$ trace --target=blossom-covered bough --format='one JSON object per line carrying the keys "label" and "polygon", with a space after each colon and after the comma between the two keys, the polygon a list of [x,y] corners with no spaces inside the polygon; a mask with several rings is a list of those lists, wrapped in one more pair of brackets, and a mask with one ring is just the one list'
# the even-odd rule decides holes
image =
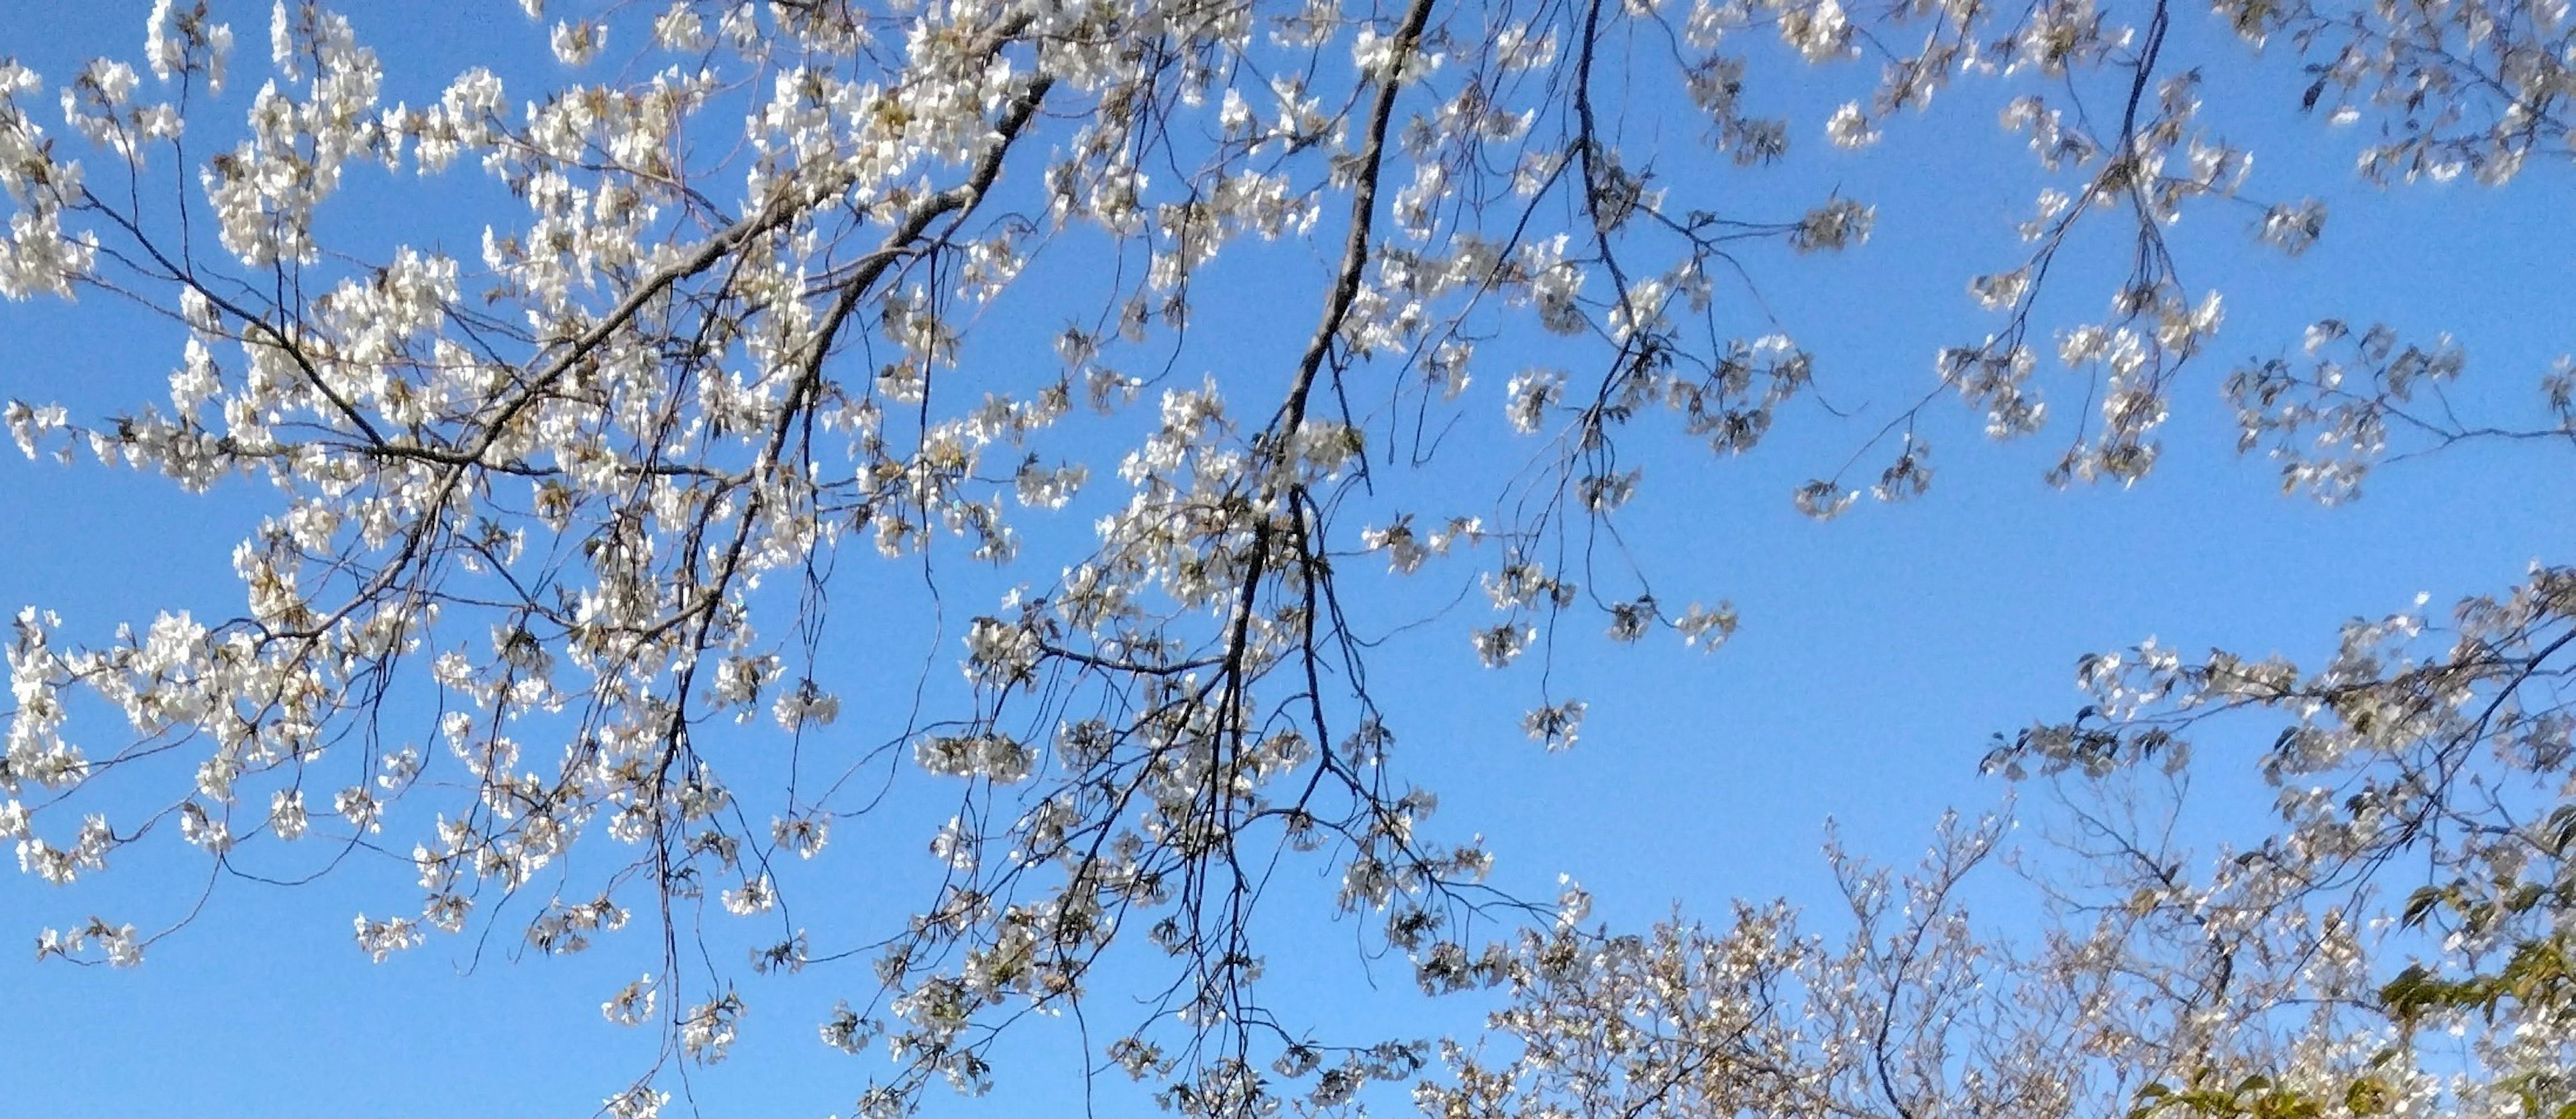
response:
{"label": "blossom-covered bough", "polygon": [[[2322,232],[2322,206],[2247,195],[2249,157],[2208,125],[2167,4],[1715,0],[1259,5],[1243,0],[684,1],[531,13],[549,63],[423,76],[316,2],[248,12],[161,0],[140,59],[52,76],[0,62],[1,295],[124,299],[167,316],[177,355],[167,401],[94,423],[38,401],[8,409],[27,453],[132,465],[198,491],[265,482],[271,513],[233,554],[247,606],[217,625],[181,613],[88,645],[36,608],[17,619],[0,825],[29,874],[70,884],[158,830],[206,849],[222,878],[307,879],[356,856],[408,859],[418,905],[356,918],[358,946],[381,960],[441,931],[572,952],[640,921],[659,962],[602,1012],[664,1033],[664,1060],[606,1108],[652,1115],[689,1063],[721,1060],[747,1004],[708,943],[743,940],[762,972],[866,959],[822,1040],[894,1055],[859,1110],[902,1114],[932,1082],[981,1088],[1000,1032],[1033,1013],[1082,1012],[1095,974],[1152,978],[1096,1053],[1192,1116],[1342,1108],[1389,1080],[1441,1114],[2051,1114],[2177,1107],[2208,1114],[2548,1113],[2569,1099],[2568,864],[2565,573],[2461,611],[2455,645],[2421,652],[2422,617],[2357,628],[2327,670],[2148,651],[2087,666],[2098,709],[1999,748],[1995,765],[2093,777],[2181,758],[2181,731],[2215,713],[2276,710],[2294,719],[2265,769],[2285,789],[2280,833],[2208,868],[2179,865],[2111,817],[2083,815],[2086,860],[2119,894],[2023,954],[1970,930],[1952,888],[1997,848],[1998,825],[1958,822],[1907,878],[1835,856],[1856,931],[1834,948],[1777,906],[1621,938],[1587,928],[1582,891],[1536,906],[1482,886],[1488,856],[1424,828],[1435,801],[1389,765],[1402,718],[1366,686],[1382,577],[1444,567],[1494,609],[1466,635],[1494,667],[1587,626],[1714,647],[1737,625],[1732,607],[1660,598],[1616,530],[1651,441],[1746,453],[1814,386],[1816,363],[1748,300],[1756,242],[1829,253],[1867,240],[1875,211],[1862,200],[1738,191],[1807,129],[1861,148],[1954,81],[2010,82],[2039,183],[2016,266],[1961,279],[2002,325],[1939,356],[1919,398],[1793,500],[1823,517],[1856,501],[1923,493],[1937,398],[1961,394],[1999,439],[2048,429],[2052,392],[2084,400],[2056,480],[2137,479],[2153,465],[2172,386],[2220,323],[2219,296],[2187,289],[2165,230],[2203,209],[2296,253]],[[2565,147],[2566,15],[2540,4],[2217,5],[2236,34],[2311,65],[2308,108],[2380,126],[2366,176],[2503,179]],[[2250,446],[2274,443],[2292,486],[2345,497],[2393,440],[2565,439],[2569,377],[2529,431],[2470,424],[2422,402],[2460,363],[2385,336],[2322,324],[2315,367],[2250,366],[2227,380]],[[1329,866],[1340,911],[1375,914],[1426,990],[1505,988],[1491,1039],[1335,1038],[1264,998],[1258,911],[1280,865]],[[929,576],[962,557],[1027,581],[963,627],[965,685],[836,694],[822,665],[886,625],[832,604],[868,551]],[[934,889],[873,923],[789,916],[799,864],[853,831],[922,827],[941,866]],[[1206,372],[1174,363],[1192,322],[1247,300],[1311,309],[1312,325]],[[127,965],[189,918],[187,907],[43,932],[43,955]],[[2124,247],[2107,316],[2057,323],[2051,271],[2099,225]],[[1758,89],[1871,72],[1875,82],[1815,121],[1757,112]],[[2483,1040],[2455,1069],[2415,1062],[2402,1037],[2432,1021],[2470,1024]],[[1552,749],[1575,741],[1584,703],[1541,694],[1524,727]],[[2428,857],[2447,881],[2392,911],[2375,872]],[[268,61],[234,57],[233,20],[267,16]],[[1519,443],[1446,433],[1500,412]]]}

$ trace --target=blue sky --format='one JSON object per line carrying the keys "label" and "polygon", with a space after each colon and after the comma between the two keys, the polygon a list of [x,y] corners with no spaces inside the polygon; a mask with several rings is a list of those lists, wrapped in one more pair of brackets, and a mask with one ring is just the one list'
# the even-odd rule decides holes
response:
{"label": "blue sky", "polygon": [[[2211,66],[2209,100],[2259,153],[2256,181],[2267,195],[2331,197],[2334,223],[2316,250],[2294,261],[2251,247],[2240,220],[2213,212],[2177,230],[2186,283],[2227,292],[2227,327],[2179,388],[2163,465],[2141,486],[2050,491],[2039,478],[2064,444],[2062,427],[2010,446],[1986,445],[1957,405],[1933,409],[1939,478],[1927,499],[1815,525],[1789,508],[1790,488],[1838,463],[1892,405],[1931,385],[1930,352],[1989,328],[1961,288],[1973,260],[2007,261],[2010,223],[2037,184],[2017,143],[1993,128],[1997,90],[1963,90],[1861,154],[1807,148],[1763,180],[1794,200],[1825,184],[1879,206],[1876,238],[1838,259],[1753,252],[1768,307],[1818,356],[1820,386],[1854,421],[1803,406],[1759,452],[1735,462],[1659,451],[1628,531],[1663,583],[1738,604],[1744,630],[1716,656],[1570,637],[1552,663],[1552,690],[1592,705],[1580,746],[1548,756],[1518,731],[1539,667],[1475,671],[1461,620],[1387,645],[1372,668],[1397,720],[1402,772],[1441,793],[1440,829],[1490,837],[1503,885],[1542,895],[1566,872],[1599,894],[1602,918],[1635,925],[1681,909],[1715,918],[1731,897],[1829,898],[1819,841],[1829,816],[1860,853],[1909,860],[1944,807],[1991,807],[2006,791],[1975,773],[1990,734],[2071,712],[2074,658],[2154,635],[2175,646],[2315,655],[2344,619],[2506,586],[2534,559],[2565,560],[2576,507],[2560,449],[2464,447],[2375,476],[2362,502],[2330,511],[2279,493],[2271,464],[2238,456],[2218,382],[2238,359],[2293,353],[2303,326],[2326,315],[2460,337],[2472,360],[2463,398],[2520,418],[2535,415],[2539,374],[2575,344],[2564,309],[2576,224],[2565,221],[2566,168],[2543,164],[2508,189],[2426,185],[2380,194],[2348,172],[2359,136],[2295,117],[2296,73],[2235,64],[2245,54],[2192,17],[2176,35]],[[596,1003],[646,965],[641,944],[570,959],[510,960],[510,937],[445,939],[379,966],[350,944],[348,917],[409,904],[407,872],[376,864],[293,890],[222,882],[195,922],[136,971],[81,970],[0,951],[0,1116],[581,1115],[649,1056],[650,1038],[602,1024]],[[259,516],[263,495],[242,485],[192,499],[152,477],[0,458],[0,605],[59,609],[68,635],[93,637],[174,606],[225,617],[239,601],[227,554]],[[0,304],[0,396],[62,402],[84,417],[158,399],[181,340],[176,330],[94,296],[80,304]],[[756,1005],[732,1061],[691,1075],[704,1115],[841,1113],[875,1066],[816,1046],[811,1026],[836,997],[865,997],[868,977],[854,967],[745,983]],[[1477,1003],[1417,999],[1400,961],[1354,962],[1359,924],[1290,910],[1280,989],[1319,1014],[1425,1036],[1472,1021]],[[202,853],[157,835],[108,874],[66,891],[0,874],[0,946],[96,912],[183,911],[207,878]],[[396,96],[420,99],[472,59],[456,23],[494,25],[530,74],[549,65],[512,4],[474,2],[446,12],[353,4],[361,35],[386,53]],[[1273,291],[1255,259],[1216,265],[1182,373],[1268,359],[1310,321],[1310,290]],[[144,3],[57,6],[0,0],[0,48],[56,78],[89,54],[138,55]],[[931,635],[904,571],[853,574],[871,652],[835,655],[854,678],[955,654],[955,629]],[[1022,1042],[1034,1057],[979,1106],[933,1097],[929,1114],[1067,1102],[1074,1031],[1042,1026]],[[841,854],[846,907],[892,911],[875,859],[922,860],[909,840]],[[964,577],[947,622],[992,600],[986,589],[1052,574],[1037,555],[1031,570]],[[264,11],[240,12],[237,73],[259,71]],[[839,733],[867,741],[888,723],[860,690]],[[416,237],[388,214],[348,217],[362,239]],[[1113,1084],[1104,1114],[1151,1107]],[[2078,271],[2066,289],[2089,305],[2103,287]],[[1499,409],[1499,371],[1478,386]]]}

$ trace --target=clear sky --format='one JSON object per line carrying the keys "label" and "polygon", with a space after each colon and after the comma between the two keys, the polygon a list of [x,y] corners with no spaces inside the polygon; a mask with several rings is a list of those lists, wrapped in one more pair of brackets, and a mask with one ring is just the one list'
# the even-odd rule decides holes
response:
{"label": "clear sky", "polygon": [[[1830,898],[1819,842],[1829,816],[1859,852],[1907,861],[1944,807],[1992,807],[2006,791],[1975,773],[1992,733],[2071,713],[2075,657],[2154,635],[2175,646],[2315,655],[2345,618],[2506,586],[2534,559],[2567,560],[2576,507],[2559,450],[2467,447],[2379,474],[2360,503],[2330,511],[2279,493],[2271,464],[2239,456],[2219,382],[2237,360],[2293,353],[2304,325],[2327,315],[2461,338],[2472,361],[2464,399],[2532,416],[2541,372],[2576,344],[2567,299],[2576,247],[2564,166],[2542,166],[2508,189],[2422,185],[2379,194],[2350,176],[2357,137],[2296,116],[2297,74],[2254,65],[2193,14],[2176,33],[2212,66],[2208,99],[2254,149],[2267,194],[2330,196],[2334,223],[2315,251],[2292,261],[2252,246],[2239,219],[2213,214],[2176,232],[2187,284],[2228,294],[2226,329],[2179,389],[2163,465],[2139,486],[2051,491],[2040,476],[2064,445],[2062,427],[2008,447],[1987,444],[1955,403],[1935,406],[1939,478],[1927,499],[1813,524],[1790,508],[1791,487],[1836,465],[1893,406],[1932,385],[1930,352],[1989,328],[1961,287],[1966,259],[2006,260],[2012,217],[2037,184],[2018,142],[1994,128],[1995,89],[1963,91],[1859,154],[1807,145],[1771,178],[1795,199],[1820,182],[1879,206],[1876,237],[1839,259],[1753,252],[1767,305],[1818,357],[1821,390],[1854,420],[1802,405],[1763,449],[1736,462],[1672,454],[1646,460],[1652,485],[1631,521],[1631,542],[1673,586],[1737,603],[1744,628],[1718,655],[1572,640],[1554,658],[1552,689],[1591,704],[1581,744],[1549,756],[1517,730],[1540,666],[1476,671],[1462,635],[1475,613],[1387,645],[1372,669],[1397,721],[1401,772],[1441,793],[1440,828],[1490,837],[1502,885],[1544,895],[1563,872],[1593,888],[1605,919],[1637,925],[1670,911],[1722,917],[1728,898]],[[650,1056],[651,1038],[603,1024],[597,1002],[648,965],[649,945],[612,946],[575,959],[516,959],[510,937],[444,939],[378,966],[350,943],[349,916],[416,904],[404,867],[367,863],[300,889],[220,882],[194,923],[136,970],[77,969],[0,949],[0,1117],[582,1115]],[[28,461],[0,457],[0,605],[59,609],[68,635],[95,638],[168,607],[230,617],[240,603],[228,552],[259,518],[267,494],[240,484],[194,499],[154,477]],[[0,305],[0,397],[63,402],[84,418],[159,399],[182,338],[176,328],[95,298]],[[732,1060],[691,1074],[703,1114],[722,1117],[844,1113],[876,1064],[816,1045],[812,1025],[835,998],[866,996],[863,965],[745,981],[756,1004]],[[956,620],[1010,581],[1051,576],[1045,555],[1028,571],[966,577],[940,634],[902,572],[854,574],[869,613],[840,619],[872,648],[832,654],[839,672],[900,678],[852,687],[841,735],[866,744],[899,722],[922,656],[953,657]],[[1417,999],[1401,960],[1355,961],[1360,926],[1307,909],[1277,983],[1317,1013],[1427,1036],[1472,1020],[1480,1003]],[[131,850],[115,871],[67,890],[0,873],[0,945],[32,945],[36,930],[102,913],[183,912],[208,880],[205,856],[168,834]],[[551,66],[512,3],[464,0],[448,5],[351,4],[362,37],[385,53],[395,96],[423,100],[477,55],[470,38],[488,23],[526,74]],[[1312,290],[1274,290],[1257,259],[1217,264],[1181,370],[1269,361],[1311,320]],[[0,1],[0,47],[55,80],[93,53],[138,59],[145,3]],[[1038,1056],[981,1105],[933,1095],[926,1114],[1069,1103],[1070,1023],[1022,1039]],[[808,904],[894,914],[905,901],[871,890],[880,860],[924,862],[915,836],[840,852],[846,895]],[[265,6],[235,5],[240,73],[262,70]],[[403,213],[354,212],[345,219],[365,238],[409,238]],[[1152,1105],[1120,1084],[1104,1088],[1103,1114],[1143,1113]],[[1499,410],[1501,375],[1475,389]]]}

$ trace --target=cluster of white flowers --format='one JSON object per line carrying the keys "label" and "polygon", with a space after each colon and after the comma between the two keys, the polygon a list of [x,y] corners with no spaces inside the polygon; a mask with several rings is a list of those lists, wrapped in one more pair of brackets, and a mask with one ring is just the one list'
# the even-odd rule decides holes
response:
{"label": "cluster of white flowers", "polygon": [[49,928],[42,931],[37,938],[37,958],[55,957],[65,959],[103,959],[113,967],[131,967],[139,965],[143,959],[144,942],[133,924],[111,925],[102,919],[94,918],[86,925],[67,932]]}
{"label": "cluster of white flowers", "polygon": [[2262,447],[2280,466],[2284,492],[2303,492],[2328,505],[2355,498],[2372,465],[2390,454],[2392,441],[2412,435],[2434,445],[2478,437],[2478,432],[2438,400],[2444,386],[2459,377],[2467,365],[2463,350],[2447,335],[2425,344],[2403,344],[2395,330],[2376,324],[2358,333],[2339,320],[2323,320],[2308,329],[2304,347],[2310,359],[2303,369],[2284,358],[2246,363],[2231,373],[2225,389],[2238,414],[2240,451]]}
{"label": "cluster of white flowers", "polygon": [[374,921],[361,912],[353,920],[357,945],[376,962],[382,963],[393,953],[417,947],[424,942],[425,936],[412,919],[403,916]]}

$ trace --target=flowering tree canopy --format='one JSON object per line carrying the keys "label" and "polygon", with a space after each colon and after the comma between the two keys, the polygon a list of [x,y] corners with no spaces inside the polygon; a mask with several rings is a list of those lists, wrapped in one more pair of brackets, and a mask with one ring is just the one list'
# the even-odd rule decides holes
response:
{"label": "flowering tree canopy", "polygon": [[[1955,887],[2004,848],[2003,822],[1954,818],[1911,873],[1832,853],[1848,919],[1817,928],[1783,905],[1625,934],[1593,924],[1582,888],[1533,899],[1488,886],[1483,844],[1426,826],[1437,799],[1391,759],[1406,709],[1368,686],[1376,635],[1396,625],[1454,626],[1461,655],[1497,668],[1591,640],[1721,646],[1738,614],[1685,558],[1626,547],[1619,515],[1676,447],[1743,456],[1795,410],[1825,416],[1817,360],[1759,307],[1763,274],[1864,244],[1878,214],[1869,200],[1762,184],[1810,144],[1866,149],[1956,85],[2001,91],[2028,202],[1985,266],[1961,271],[1960,332],[1789,501],[1817,519],[1925,494],[1953,395],[1991,438],[2057,437],[2056,485],[2145,478],[2182,373],[2208,363],[2223,294],[2186,287],[2178,222],[2242,227],[2241,251],[2301,254],[2327,229],[2323,202],[2273,197],[2203,100],[2203,68],[2254,64],[2306,76],[2300,110],[2372,133],[2357,171],[2375,184],[2564,172],[2576,42],[2560,3],[2215,0],[2218,35],[2185,35],[2170,0],[1510,0],[1255,4],[1241,0],[619,0],[495,23],[492,66],[429,74],[323,3],[157,2],[133,45],[66,74],[0,61],[0,296],[132,302],[168,324],[168,399],[83,417],[20,385],[7,424],[28,456],[133,467],[197,493],[264,503],[231,559],[245,597],[236,617],[170,612],[101,641],[69,633],[39,604],[16,617],[0,825],[27,875],[71,885],[174,833],[234,877],[303,878],[355,852],[408,860],[417,894],[355,918],[356,947],[379,960],[459,932],[562,954],[629,940],[653,962],[602,1013],[663,1035],[662,1062],[606,1092],[611,1115],[655,1115],[678,1069],[724,1059],[748,1005],[738,977],[860,958],[822,1041],[883,1058],[853,1085],[863,1115],[906,1114],[936,1085],[979,1091],[1004,1033],[1126,984],[1088,1017],[1096,1054],[1184,1116],[1341,1110],[1391,1090],[1436,1115],[2576,1115],[2576,807],[2562,678],[2576,660],[2576,571],[2545,568],[2499,595],[2352,624],[2325,665],[2144,646],[2084,663],[2087,708],[1995,742],[1991,770],[2059,793],[2073,841],[2034,864],[2058,905],[2036,939],[1971,926]],[[2463,419],[2442,394],[2466,369],[2455,346],[2327,320],[2288,358],[2222,375],[2246,448],[2274,456],[2286,489],[2344,501],[2376,462],[2472,442],[2556,444],[2576,433],[2576,372],[2541,377],[2526,421]],[[1277,1012],[1262,987],[1273,871],[1305,863],[1431,993],[1480,989],[1498,1006],[1480,1038],[1347,1037]],[[2252,774],[2279,796],[2248,842],[2190,858],[2154,821],[2195,733],[2224,723],[2278,734]],[[877,565],[982,589],[921,687],[854,689],[817,665],[894,627],[849,590]],[[858,831],[919,828],[939,878],[871,923],[798,902],[800,869]],[[188,923],[188,904],[40,931],[39,955],[126,967]],[[1193,323],[1257,301],[1279,321],[1211,369],[1171,360]],[[1521,725],[1548,750],[1575,744],[1587,706],[1540,684]]]}

